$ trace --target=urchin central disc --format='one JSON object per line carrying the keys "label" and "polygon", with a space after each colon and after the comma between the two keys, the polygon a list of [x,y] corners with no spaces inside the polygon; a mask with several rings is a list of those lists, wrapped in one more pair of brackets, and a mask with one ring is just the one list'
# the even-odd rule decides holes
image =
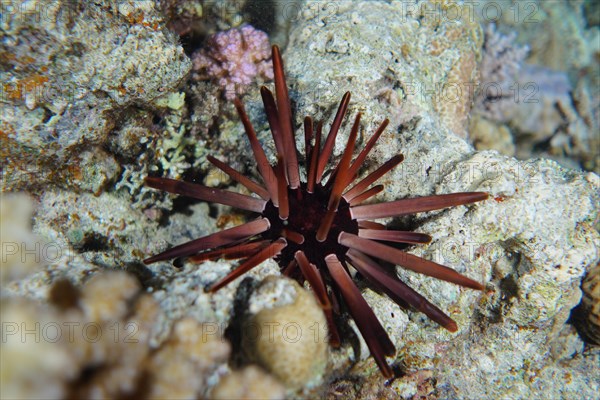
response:
{"label": "urchin central disc", "polygon": [[289,245],[283,250],[278,259],[279,264],[283,267],[287,266],[294,258],[296,251],[301,250],[305,253],[309,261],[317,266],[325,268],[324,257],[329,254],[334,254],[343,257],[349,248],[339,244],[337,238],[342,231],[354,234],[358,234],[358,222],[351,217],[348,203],[343,198],[339,205],[330,230],[324,241],[317,241],[317,231],[327,212],[327,208],[330,192],[320,184],[315,186],[314,194],[307,192],[305,183],[300,185],[299,189],[288,189],[289,209],[289,217],[283,221],[279,216],[279,210],[272,202],[268,200],[262,215],[269,220],[271,227],[264,235],[269,239],[274,240],[280,237],[286,237]]}

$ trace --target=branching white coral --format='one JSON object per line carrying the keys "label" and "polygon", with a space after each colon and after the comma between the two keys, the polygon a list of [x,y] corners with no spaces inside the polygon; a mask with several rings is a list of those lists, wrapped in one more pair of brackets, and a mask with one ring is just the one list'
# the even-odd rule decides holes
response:
{"label": "branching white coral", "polygon": [[[191,166],[186,160],[184,149],[188,146],[194,144],[193,140],[186,136],[187,130],[187,126],[183,122],[183,118],[186,111],[186,107],[182,107],[165,116],[165,129],[162,134],[158,139],[156,143],[157,152],[156,155],[159,161],[160,167],[165,172],[165,176],[171,178],[180,178],[183,173]],[[150,168],[153,171],[159,171],[159,166],[155,165]]]}

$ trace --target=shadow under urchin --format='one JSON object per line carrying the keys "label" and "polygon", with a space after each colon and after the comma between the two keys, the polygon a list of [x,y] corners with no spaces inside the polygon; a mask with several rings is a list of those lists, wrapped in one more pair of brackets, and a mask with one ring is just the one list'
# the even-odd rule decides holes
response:
{"label": "shadow under urchin", "polygon": [[276,96],[266,87],[261,87],[261,95],[277,153],[277,164],[270,165],[241,101],[235,98],[234,103],[249,139],[262,182],[258,183],[211,156],[209,161],[257,196],[250,196],[188,182],[148,176],[145,182],[151,187],[209,202],[218,203],[261,214],[256,220],[179,245],[145,260],[146,264],[182,257],[197,263],[218,259],[244,259],[238,267],[207,289],[213,293],[269,258],[274,258],[279,264],[284,275],[309,284],[324,312],[327,320],[331,345],[337,347],[341,342],[333,317],[341,314],[343,305],[357,325],[383,375],[390,379],[394,374],[384,357],[395,355],[395,346],[352,280],[348,267],[352,266],[375,288],[383,292],[402,307],[411,306],[451,332],[457,331],[457,324],[442,311],[400,280],[394,270],[381,266],[375,258],[433,277],[473,289],[482,290],[481,284],[449,268],[390,246],[384,242],[412,244],[430,243],[430,235],[408,231],[390,230],[371,219],[394,217],[467,204],[487,199],[487,192],[468,192],[429,196],[372,204],[361,204],[383,190],[383,185],[370,186],[403,161],[403,155],[396,155],[362,179],[358,180],[360,168],[390,121],[384,120],[359,154],[353,159],[354,148],[360,125],[361,113],[357,114],[340,161],[332,169],[327,170],[337,135],[350,101],[350,92],[344,95],[328,134],[322,144],[323,121],[315,125],[311,117],[304,118],[306,182],[301,181],[290,103],[280,51],[274,45],[272,54]]}

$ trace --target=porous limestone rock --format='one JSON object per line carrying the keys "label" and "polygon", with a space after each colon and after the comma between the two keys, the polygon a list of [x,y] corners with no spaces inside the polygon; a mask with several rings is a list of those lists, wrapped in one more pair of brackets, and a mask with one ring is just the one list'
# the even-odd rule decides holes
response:
{"label": "porous limestone rock", "polygon": [[92,157],[79,156],[84,151],[95,153],[101,150],[111,130],[118,125],[119,119],[128,117],[130,107],[150,107],[153,100],[173,90],[190,70],[191,64],[174,34],[164,27],[164,20],[154,2],[116,2],[34,1],[16,0],[2,4],[2,56],[0,60],[4,71],[2,84],[3,104],[0,120],[2,157],[12,161],[2,172],[2,189],[37,188],[48,183],[98,192],[117,176],[119,169],[112,157],[101,155],[112,167],[98,168],[104,162]]}

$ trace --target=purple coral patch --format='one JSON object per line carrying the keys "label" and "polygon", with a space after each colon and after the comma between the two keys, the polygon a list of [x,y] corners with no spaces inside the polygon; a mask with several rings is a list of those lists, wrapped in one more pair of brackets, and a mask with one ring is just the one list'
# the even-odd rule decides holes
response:
{"label": "purple coral patch", "polygon": [[231,100],[244,93],[248,85],[252,83],[257,76],[267,79],[273,79],[270,44],[267,34],[248,25],[217,33],[209,38],[205,47],[193,55],[193,68],[198,74],[199,79],[212,79],[222,88],[225,99]]}

